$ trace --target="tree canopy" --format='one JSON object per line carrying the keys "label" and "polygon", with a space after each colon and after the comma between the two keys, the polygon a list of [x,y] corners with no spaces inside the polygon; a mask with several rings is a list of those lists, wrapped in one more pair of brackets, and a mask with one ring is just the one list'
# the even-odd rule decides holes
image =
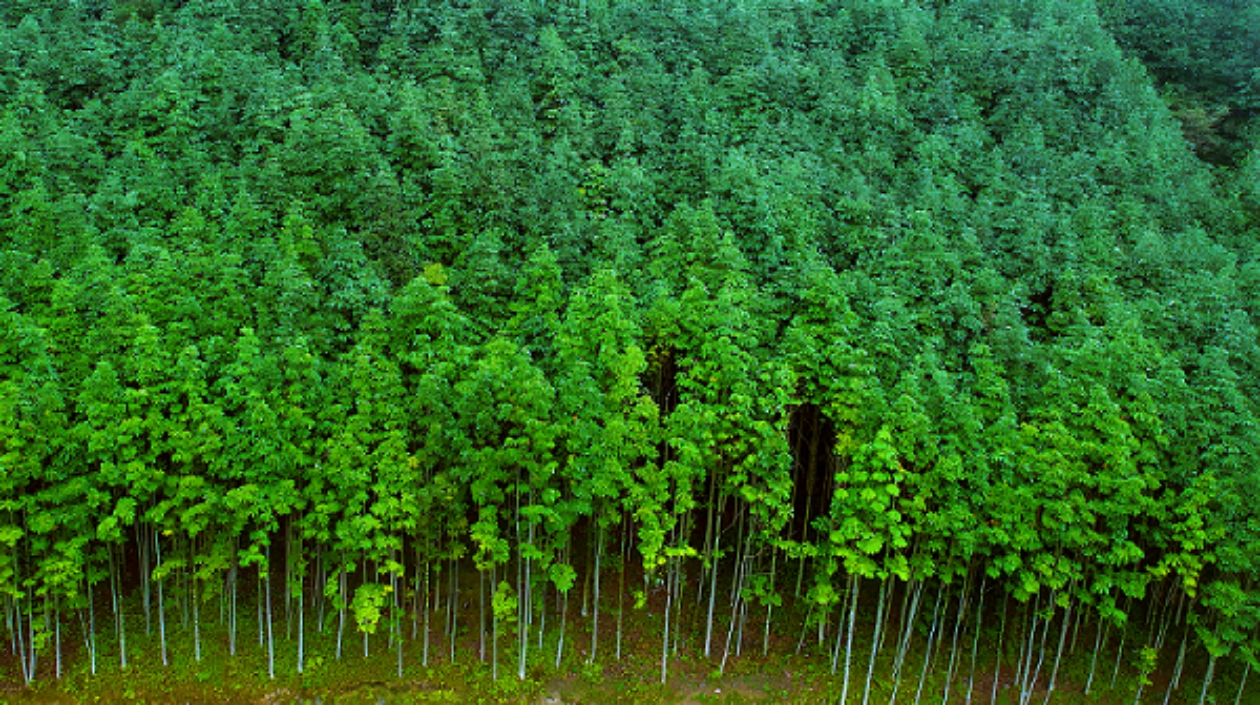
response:
{"label": "tree canopy", "polygon": [[792,596],[819,620],[864,598],[884,604],[991,588],[1062,620],[1083,609],[1113,623],[1175,611],[1209,655],[1255,665],[1260,604],[1260,140],[1260,7],[1253,2],[764,0],[638,1],[145,0],[51,3],[13,0],[0,6],[0,594],[26,632],[21,672],[33,679],[55,623],[32,614],[110,608],[125,664],[125,599],[177,593],[199,604],[255,575],[270,618],[271,597],[402,639],[403,621],[429,609],[428,588],[471,568],[481,577],[481,635],[515,632],[523,677],[532,630],[547,630],[548,589],[564,598],[586,580],[599,615],[601,576],[614,569],[643,580],[630,594],[682,620],[683,588],[714,604],[771,611]]}

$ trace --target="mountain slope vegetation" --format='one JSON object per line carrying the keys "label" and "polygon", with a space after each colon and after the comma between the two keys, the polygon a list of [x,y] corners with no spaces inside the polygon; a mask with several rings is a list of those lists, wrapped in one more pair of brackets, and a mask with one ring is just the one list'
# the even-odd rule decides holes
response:
{"label": "mountain slope vegetation", "polygon": [[[1173,672],[1226,699],[1256,666],[1260,563],[1260,142],[1232,132],[1229,158],[1207,159],[1163,87],[1201,69],[1141,45],[1157,4],[1069,0],[729,0],[161,1],[9,2],[0,7],[0,581],[12,654],[3,668],[25,682],[61,673],[63,641],[83,627],[82,664],[126,663],[140,614],[163,638],[177,603],[200,644],[202,619],[224,624],[235,653],[240,618],[296,646],[296,661],[268,667],[303,670],[306,632],[377,634],[398,650],[398,671],[455,655],[460,591],[472,602],[465,622],[498,678],[569,658],[578,632],[590,659],[620,658],[622,616],[650,604],[666,616],[658,640],[661,676],[689,649],[724,669],[730,650],[769,648],[772,633],[816,632],[848,696],[881,699],[912,682],[908,656],[953,634],[945,690],[961,694],[970,634],[991,669],[1012,671],[1021,696],[1054,689],[1070,626],[1094,625],[1094,649]],[[1228,61],[1194,90],[1232,111],[1254,110],[1255,75]],[[1255,40],[1219,8],[1216,46]],[[615,646],[597,639],[615,621]]]}

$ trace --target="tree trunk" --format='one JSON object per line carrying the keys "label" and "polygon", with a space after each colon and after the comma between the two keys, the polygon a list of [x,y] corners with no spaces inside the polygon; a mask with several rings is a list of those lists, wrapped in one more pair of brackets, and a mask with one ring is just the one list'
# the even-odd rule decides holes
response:
{"label": "tree trunk", "polygon": [[1054,663],[1048,685],[1045,699],[1043,705],[1049,702],[1051,695],[1054,691],[1061,662],[1062,657],[1066,643],[1069,623],[1071,620],[1073,609],[1073,604],[1069,602],[1064,617]]}
{"label": "tree trunk", "polygon": [[876,617],[873,629],[873,635],[871,652],[865,684],[862,705],[868,705],[871,689],[871,683],[875,667],[881,628],[883,623],[883,616],[885,608],[888,578],[880,586]]}
{"label": "tree trunk", "polygon": [[1101,624],[1101,618],[1100,623],[1096,628],[1096,637],[1094,649],[1092,654],[1089,672],[1086,684],[1083,691],[1085,695],[1089,695],[1095,675],[1096,670],[1097,658],[1108,633],[1110,628],[1109,620],[1106,625]]}
{"label": "tree trunk", "polygon": [[[164,666],[169,666],[166,638],[164,603],[164,579],[157,580],[158,596],[159,627],[162,662]],[[153,543],[157,567],[160,572],[162,565],[162,560],[160,542],[160,535],[155,527],[153,533]]]}
{"label": "tree trunk", "polygon": [[984,601],[986,590],[987,577],[982,577],[982,581],[979,592],[980,594],[976,611],[977,621],[973,643],[966,695],[965,700],[966,705],[970,705],[972,698],[974,687],[974,681],[978,652],[978,648],[982,627],[984,611]]}
{"label": "tree trunk", "polygon": [[1244,672],[1240,682],[1234,703],[1234,705],[1241,705],[1242,701],[1242,697],[1244,693],[1247,681],[1251,668],[1250,661],[1245,666]]}
{"label": "tree trunk", "polygon": [[673,591],[670,585],[671,570],[673,570],[672,563],[673,559],[669,559],[669,564],[667,564],[667,598],[664,616],[664,626],[663,641],[661,657],[661,684],[667,683],[667,676],[668,652],[670,628],[670,619],[672,608]]}
{"label": "tree trunk", "polygon": [[272,613],[272,601],[270,575],[270,565],[268,564],[264,583],[266,608],[266,630],[268,661],[268,671],[269,679],[274,679],[274,647]]}
{"label": "tree trunk", "polygon": [[603,549],[604,529],[601,524],[597,530],[598,535],[595,555],[593,612],[590,653],[588,659],[588,663],[595,663],[598,641],[599,611],[601,580],[601,560]]}
{"label": "tree trunk", "polygon": [[1003,608],[996,650],[996,658],[993,679],[990,705],[994,705],[997,701],[1001,671],[1002,650],[1004,638],[1006,630],[1010,596],[1004,593],[1003,600]]}
{"label": "tree trunk", "polygon": [[940,608],[944,600],[943,598],[946,592],[944,584],[938,590],[938,596],[934,607],[931,625],[927,641],[923,667],[916,691],[915,700],[915,705],[921,701],[921,696],[932,661],[932,657],[935,643],[935,638],[938,631],[940,612]]}
{"label": "tree trunk", "polygon": [[850,679],[854,632],[856,631],[856,616],[861,579],[859,575],[853,574],[850,580],[851,585],[850,590],[851,594],[848,630],[846,642],[844,675],[840,705],[846,705]]}

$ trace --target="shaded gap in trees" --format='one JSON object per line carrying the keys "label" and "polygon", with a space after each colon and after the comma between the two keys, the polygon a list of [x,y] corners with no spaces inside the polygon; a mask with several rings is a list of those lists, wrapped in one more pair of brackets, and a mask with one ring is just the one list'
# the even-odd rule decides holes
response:
{"label": "shaded gap in trees", "polygon": [[836,432],[834,424],[815,403],[803,403],[792,412],[788,430],[792,459],[793,502],[792,537],[797,540],[806,540],[809,525],[816,517],[826,514],[828,509],[832,478],[835,470],[834,448],[836,443]]}

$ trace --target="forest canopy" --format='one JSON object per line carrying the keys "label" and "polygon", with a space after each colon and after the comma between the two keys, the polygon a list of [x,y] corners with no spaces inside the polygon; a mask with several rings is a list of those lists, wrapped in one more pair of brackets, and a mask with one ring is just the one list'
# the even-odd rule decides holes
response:
{"label": "forest canopy", "polygon": [[[23,677],[34,678],[75,613],[112,614],[111,642],[88,645],[126,663],[126,604],[162,591],[203,607],[247,593],[340,629],[397,634],[429,617],[462,567],[481,577],[481,635],[511,633],[520,677],[537,654],[528,632],[564,635],[569,595],[591,588],[598,621],[601,580],[622,580],[626,602],[668,599],[665,613],[705,631],[704,655],[717,655],[727,616],[755,611],[768,639],[778,606],[854,637],[858,603],[944,602],[962,624],[982,605],[1027,604],[1034,635],[1086,612],[1098,625],[1178,619],[1193,651],[1241,670],[1256,667],[1260,571],[1260,138],[1260,6],[1253,2],[772,0],[445,0],[7,1],[0,6],[0,589]],[[1186,641],[1157,652],[1165,666],[1185,658]]]}

